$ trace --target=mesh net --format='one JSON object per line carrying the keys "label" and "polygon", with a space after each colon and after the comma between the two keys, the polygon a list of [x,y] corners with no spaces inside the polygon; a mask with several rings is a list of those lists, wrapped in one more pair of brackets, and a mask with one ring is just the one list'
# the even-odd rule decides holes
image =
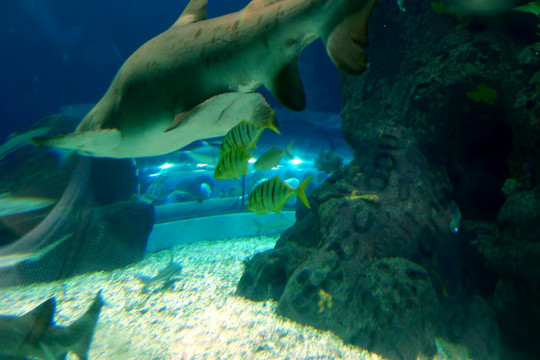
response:
{"label": "mesh net", "polygon": [[152,227],[153,221],[153,208],[147,204],[129,201],[116,202],[105,205],[96,202],[96,184],[102,184],[104,171],[99,170],[100,175],[96,175],[96,163],[100,159],[80,158],[78,163],[61,198],[51,211],[31,230],[17,240],[0,248],[0,287],[14,286],[36,282],[52,281],[91,271],[114,269],[142,259],[146,244],[146,239]]}

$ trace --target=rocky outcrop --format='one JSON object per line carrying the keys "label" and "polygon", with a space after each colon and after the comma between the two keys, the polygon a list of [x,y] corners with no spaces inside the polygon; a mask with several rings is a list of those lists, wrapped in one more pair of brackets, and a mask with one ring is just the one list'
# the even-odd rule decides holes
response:
{"label": "rocky outcrop", "polygon": [[[462,271],[468,271],[473,279],[477,275],[475,267],[459,258],[468,256],[474,250],[469,247],[458,247],[459,237],[451,233],[452,214],[449,210],[447,198],[451,185],[443,171],[435,171],[430,166],[413,141],[409,141],[401,129],[385,127],[384,132],[369,142],[364,140],[362,153],[352,163],[335,174],[310,196],[311,212],[304,209],[297,213],[298,220],[295,226],[284,233],[273,250],[255,256],[246,266],[246,270],[238,286],[237,294],[256,300],[275,299],[279,301],[279,312],[295,320],[321,328],[333,330],[346,341],[379,353],[388,358],[414,359],[417,354],[435,355],[435,337],[451,338],[454,319],[443,315],[450,312],[459,314],[461,310],[447,304],[463,295]],[[482,320],[489,323],[496,329],[493,316]],[[495,329],[494,339],[499,337]]]}
{"label": "rocky outcrop", "polygon": [[[538,212],[530,210],[532,193],[521,193],[506,198],[502,190],[506,179],[514,177],[520,191],[531,191],[538,184],[540,132],[536,119],[540,116],[537,87],[540,64],[517,32],[533,30],[536,26],[518,25],[512,17],[491,20],[477,19],[461,24],[455,18],[434,12],[429,2],[408,5],[406,13],[401,13],[393,2],[380,2],[373,13],[370,30],[370,69],[360,78],[342,77],[342,112],[344,137],[355,152],[355,160],[337,172],[309,197],[312,210],[302,209],[297,212],[297,224],[281,236],[274,249],[255,256],[246,263],[246,270],[238,285],[237,294],[256,300],[276,299],[280,313],[297,321],[335,332],[346,341],[379,353],[389,359],[416,359],[418,355],[432,356],[452,348],[466,349],[467,356],[475,359],[530,358],[536,351],[528,333],[536,333],[538,292],[533,282],[514,280],[536,278],[537,272],[514,267],[518,262],[505,263],[505,251],[509,246],[525,259],[536,259]],[[451,232],[460,219],[464,222],[457,235]]]}

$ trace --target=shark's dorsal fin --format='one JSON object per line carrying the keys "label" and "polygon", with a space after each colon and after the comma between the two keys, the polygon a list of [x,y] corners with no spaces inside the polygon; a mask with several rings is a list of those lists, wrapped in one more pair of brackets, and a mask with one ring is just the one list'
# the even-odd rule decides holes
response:
{"label": "shark's dorsal fin", "polygon": [[290,109],[299,111],[304,109],[306,105],[306,97],[300,76],[298,70],[298,58],[296,58],[281,69],[274,78],[270,84],[264,84],[265,86],[281,104]]}
{"label": "shark's dorsal fin", "polygon": [[208,0],[190,0],[190,1],[179,18],[178,19],[173,26],[179,26],[184,25],[207,19],[207,4]]}

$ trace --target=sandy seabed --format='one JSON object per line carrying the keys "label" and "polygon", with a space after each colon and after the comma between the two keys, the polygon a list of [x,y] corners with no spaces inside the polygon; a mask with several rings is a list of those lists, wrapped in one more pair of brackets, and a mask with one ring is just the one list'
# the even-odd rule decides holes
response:
{"label": "sandy seabed", "polygon": [[[333,333],[320,331],[308,326],[304,326],[277,315],[275,301],[255,302],[233,295],[244,268],[243,261],[257,253],[273,248],[278,237],[249,237],[180,245],[171,249],[148,255],[144,260],[129,267],[111,272],[99,272],[79,276],[59,282],[4,289],[0,290],[0,314],[22,315],[53,295],[57,298],[56,325],[68,326],[84,312],[100,288],[105,302],[98,322],[88,359],[131,359],[135,360],[184,359],[382,359],[376,355],[345,344]],[[141,292],[142,285],[134,276],[139,275],[154,276],[170,262],[171,254],[183,267],[182,275],[170,288],[159,291],[160,283],[146,293]],[[75,359],[74,355],[67,358]]]}

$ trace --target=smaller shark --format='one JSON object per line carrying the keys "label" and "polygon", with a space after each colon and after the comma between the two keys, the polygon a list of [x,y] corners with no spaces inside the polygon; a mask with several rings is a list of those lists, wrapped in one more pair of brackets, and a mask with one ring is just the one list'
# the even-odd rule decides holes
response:
{"label": "smaller shark", "polygon": [[0,359],[38,358],[44,360],[55,360],[64,359],[70,351],[75,353],[79,359],[84,360],[88,359],[88,351],[91,344],[95,328],[103,303],[101,296],[101,291],[99,291],[87,311],[69,326],[65,327],[54,325],[54,318],[56,302],[54,297],[47,300],[39,305],[29,312],[21,316],[0,316]]}
{"label": "smaller shark", "polygon": [[47,134],[52,130],[52,127],[42,127],[38,128],[32,129],[23,133],[15,133],[11,134],[5,142],[0,147],[0,160],[7,156],[9,154],[15,151],[24,146],[28,145],[32,145],[31,139],[35,137],[45,136]]}
{"label": "smaller shark", "polygon": [[9,244],[4,247],[0,248],[0,269],[13,266],[23,262],[34,262],[39,260],[73,235],[73,233],[65,235],[48,245],[47,245],[40,249],[35,251],[28,250],[24,252],[20,252],[20,244],[14,244],[16,245]]}
{"label": "smaller shark", "polygon": [[158,274],[153,277],[149,277],[141,275],[137,275],[137,279],[143,283],[143,288],[141,289],[141,293],[145,293],[148,289],[154,285],[159,283],[163,283],[161,290],[163,290],[171,286],[174,282],[178,280],[178,277],[181,273],[183,267],[179,264],[174,262],[171,257],[171,262],[164,268],[158,272]]}
{"label": "smaller shark", "polygon": [[0,194],[0,217],[15,215],[38,210],[52,205],[57,201],[53,199],[42,198],[28,197],[21,197],[13,196],[8,193]]}

